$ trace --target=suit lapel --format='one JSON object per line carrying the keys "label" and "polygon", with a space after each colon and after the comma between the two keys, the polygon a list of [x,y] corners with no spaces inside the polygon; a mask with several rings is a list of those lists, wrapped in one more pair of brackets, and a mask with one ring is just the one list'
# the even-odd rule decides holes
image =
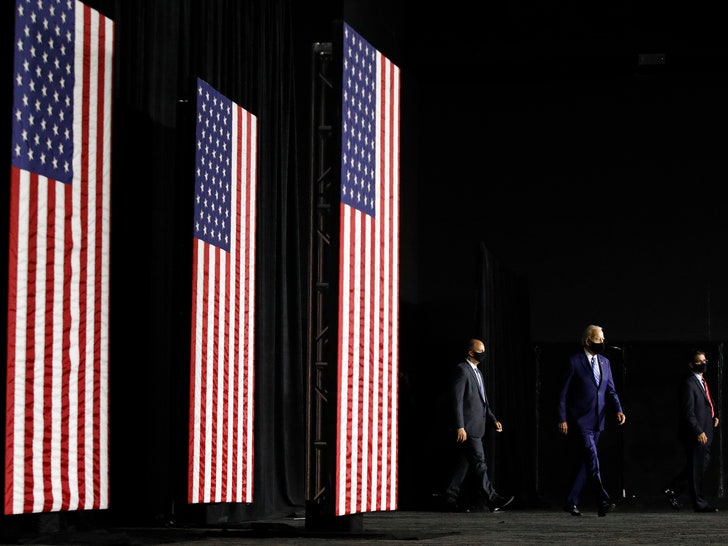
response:
{"label": "suit lapel", "polygon": [[701,391],[706,404],[710,405],[707,394],[700,378],[692,374],[693,379],[696,383],[699,390]]}

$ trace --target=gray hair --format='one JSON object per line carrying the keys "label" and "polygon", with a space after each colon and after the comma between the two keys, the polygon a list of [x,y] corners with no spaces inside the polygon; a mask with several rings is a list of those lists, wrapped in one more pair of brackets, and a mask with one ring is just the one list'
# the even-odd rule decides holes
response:
{"label": "gray hair", "polygon": [[590,338],[592,332],[596,330],[604,331],[602,327],[598,325],[591,324],[586,327],[582,333],[581,340],[582,345],[586,345],[586,341]]}

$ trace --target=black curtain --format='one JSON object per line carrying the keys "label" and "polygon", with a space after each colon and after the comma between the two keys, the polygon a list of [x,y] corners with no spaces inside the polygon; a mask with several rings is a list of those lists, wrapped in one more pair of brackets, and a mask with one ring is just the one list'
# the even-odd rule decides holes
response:
{"label": "black curtain", "polygon": [[489,468],[498,493],[516,495],[515,506],[526,507],[533,505],[536,499],[538,413],[537,409],[538,389],[535,361],[530,343],[530,321],[527,286],[524,280],[502,266],[496,257],[481,242],[479,250],[476,317],[476,337],[483,340],[487,348],[487,358],[484,368],[489,399],[496,415],[503,425],[503,433],[490,432],[486,446]]}
{"label": "black curtain", "polygon": [[[291,0],[236,2],[217,0],[122,0],[90,3],[116,21],[115,102],[112,196],[111,376],[112,424],[112,508],[123,520],[226,523],[289,513],[304,505],[305,413],[305,285],[307,281],[307,183],[297,128],[308,126],[308,109],[298,105],[294,63],[294,17]],[[259,118],[257,207],[254,435],[254,502],[249,505],[187,505],[187,435],[189,388],[192,184],[192,162],[194,155],[194,83],[198,76]],[[131,264],[135,279],[122,277],[121,266]]]}

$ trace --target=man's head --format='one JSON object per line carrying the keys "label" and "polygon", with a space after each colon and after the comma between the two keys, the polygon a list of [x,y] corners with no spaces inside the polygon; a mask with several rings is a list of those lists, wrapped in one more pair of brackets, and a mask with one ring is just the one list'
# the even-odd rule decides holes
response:
{"label": "man's head", "polygon": [[705,353],[701,350],[697,350],[693,352],[689,362],[689,366],[693,372],[702,374],[705,370],[708,362]]}
{"label": "man's head", "polygon": [[471,361],[479,364],[485,361],[485,357],[486,351],[484,343],[478,339],[470,339],[467,345],[467,358]]}
{"label": "man's head", "polygon": [[604,352],[605,344],[605,339],[603,329],[602,327],[595,325],[588,325],[582,333],[582,344],[590,354],[600,354]]}

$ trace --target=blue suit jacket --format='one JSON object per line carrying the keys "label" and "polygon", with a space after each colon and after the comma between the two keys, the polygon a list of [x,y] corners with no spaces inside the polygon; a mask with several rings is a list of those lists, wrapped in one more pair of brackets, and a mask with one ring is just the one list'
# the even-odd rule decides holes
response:
{"label": "blue suit jacket", "polygon": [[[478,381],[470,363],[464,360],[457,365],[454,371],[451,386],[451,408],[452,414],[451,421],[454,428],[464,428],[470,437],[484,437],[487,422],[493,424],[497,420],[490,408],[487,396],[481,397]],[[484,387],[485,392],[485,381],[483,377]]]}
{"label": "blue suit jacket", "polygon": [[574,426],[583,431],[590,431],[595,432],[604,430],[606,409],[612,409],[615,414],[623,411],[615,388],[609,359],[602,355],[598,355],[598,359],[601,370],[601,379],[598,388],[595,382],[590,363],[583,348],[569,357],[567,366],[562,377],[559,395],[558,414],[559,422],[568,422],[570,426]]}

